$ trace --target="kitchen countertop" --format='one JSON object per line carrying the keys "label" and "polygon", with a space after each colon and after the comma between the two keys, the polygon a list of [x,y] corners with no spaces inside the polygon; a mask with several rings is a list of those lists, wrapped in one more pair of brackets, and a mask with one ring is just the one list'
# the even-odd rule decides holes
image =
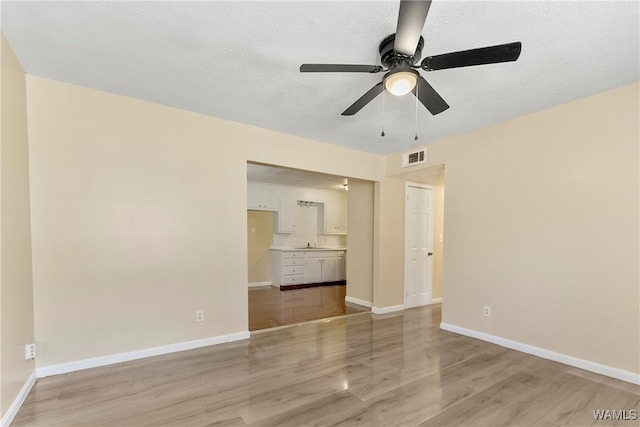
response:
{"label": "kitchen countertop", "polygon": [[316,248],[296,247],[281,247],[271,246],[269,250],[288,251],[317,251],[324,250],[345,251],[347,247],[339,246],[320,246]]}

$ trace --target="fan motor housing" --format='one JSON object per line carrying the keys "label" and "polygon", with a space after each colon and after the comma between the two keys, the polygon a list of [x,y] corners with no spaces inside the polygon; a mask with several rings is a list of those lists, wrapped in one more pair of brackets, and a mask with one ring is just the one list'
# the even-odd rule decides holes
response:
{"label": "fan motor housing", "polygon": [[399,67],[409,67],[415,64],[420,60],[423,46],[424,46],[424,40],[422,36],[420,36],[415,52],[413,56],[408,56],[395,52],[394,47],[395,37],[395,33],[383,39],[379,46],[379,51],[382,64],[389,69],[393,69]]}

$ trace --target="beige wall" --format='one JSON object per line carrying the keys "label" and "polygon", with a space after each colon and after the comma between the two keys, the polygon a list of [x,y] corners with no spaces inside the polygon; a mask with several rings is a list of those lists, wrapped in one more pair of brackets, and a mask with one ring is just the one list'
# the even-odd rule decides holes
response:
{"label": "beige wall", "polygon": [[[640,338],[639,129],[639,84],[634,84],[429,145],[428,165],[446,165],[444,223],[443,322],[534,346],[634,373],[640,372]],[[399,154],[388,158],[390,173],[398,172]],[[492,306],[492,317],[483,317],[482,309],[485,304]]]}
{"label": "beige wall", "polygon": [[374,244],[373,240],[374,224],[374,182],[350,179],[348,185],[349,189],[347,197],[348,206],[347,211],[347,227],[348,231],[347,240],[347,296],[353,298],[371,303],[373,302],[373,252]]}
{"label": "beige wall", "polygon": [[374,262],[373,293],[373,307],[378,308],[403,306],[404,302],[404,221],[404,201],[405,185],[403,180],[391,178],[375,183],[374,200],[374,242]]}
{"label": "beige wall", "polygon": [[270,253],[269,249],[272,243],[273,235],[273,213],[266,211],[258,211],[248,210],[247,215],[248,251],[248,284],[255,283],[271,282],[271,274]]}
{"label": "beige wall", "polygon": [[20,391],[34,371],[35,365],[33,360],[24,360],[25,343],[34,342],[34,327],[30,218],[28,142],[25,75],[2,33],[1,39],[0,110],[0,207],[0,339],[1,343],[0,358],[0,417],[4,417]]}
{"label": "beige wall", "polygon": [[[43,366],[246,331],[248,327],[247,312],[247,160],[368,180],[384,180],[385,161],[382,157],[111,94],[31,76],[27,80],[31,163],[34,289],[36,336],[41,351],[36,364]],[[195,323],[195,310],[205,310],[205,322]]]}

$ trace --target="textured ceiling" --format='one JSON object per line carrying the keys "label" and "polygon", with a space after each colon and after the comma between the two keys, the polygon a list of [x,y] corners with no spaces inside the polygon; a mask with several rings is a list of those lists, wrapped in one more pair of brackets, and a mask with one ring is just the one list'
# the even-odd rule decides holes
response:
{"label": "textured ceiling", "polygon": [[[452,107],[440,115],[432,116],[421,106],[416,110],[415,98],[386,96],[377,98],[352,118],[339,114],[381,79],[382,74],[301,74],[298,70],[301,63],[346,63],[379,64],[378,43],[395,30],[399,1],[319,1],[99,2],[2,2],[2,29],[27,73],[145,100],[379,154],[401,151],[637,81],[639,77],[639,1],[471,1],[433,0],[423,33],[425,40],[423,56],[511,42],[522,41],[522,54],[517,62],[421,73]],[[387,136],[379,136],[383,124]]]}
{"label": "textured ceiling", "polygon": [[248,181],[262,182],[282,185],[324,189],[338,191],[344,191],[344,185],[348,183],[347,178],[331,175],[301,170],[249,163],[247,166],[247,177]]}

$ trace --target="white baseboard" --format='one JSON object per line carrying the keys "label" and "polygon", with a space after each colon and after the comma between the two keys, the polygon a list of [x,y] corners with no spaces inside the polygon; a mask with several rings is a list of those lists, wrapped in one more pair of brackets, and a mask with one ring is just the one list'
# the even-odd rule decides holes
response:
{"label": "white baseboard", "polygon": [[371,310],[373,314],[384,314],[394,312],[401,311],[405,309],[404,305],[395,305],[397,306],[379,307],[372,306]]}
{"label": "white baseboard", "polygon": [[372,302],[352,297],[348,296],[345,296],[345,302],[347,302],[351,303],[370,308],[372,307]]}
{"label": "white baseboard", "polygon": [[240,340],[249,339],[250,337],[250,332],[248,331],[244,331],[242,332],[235,333],[229,334],[227,334],[227,342],[239,341]]}
{"label": "white baseboard", "polygon": [[235,333],[197,340],[167,345],[129,352],[80,360],[37,368],[37,377],[39,378],[92,368],[161,355],[208,346],[246,339],[250,337],[249,331],[242,331],[244,332]]}
{"label": "white baseboard", "polygon": [[269,281],[264,281],[266,282],[253,282],[248,284],[248,287],[260,287],[271,286],[273,282]]}
{"label": "white baseboard", "polygon": [[12,403],[0,421],[0,427],[9,427],[16,415],[32,388],[35,383],[37,378],[37,373],[35,369],[25,383]]}
{"label": "white baseboard", "polygon": [[634,384],[640,385],[640,374],[635,373],[608,366],[545,349],[526,344],[477,331],[449,324],[442,322],[439,327],[444,330],[475,338],[505,347],[575,367],[614,378]]}
{"label": "white baseboard", "polygon": [[432,298],[432,300],[431,304],[435,304],[440,303],[442,302],[442,298]]}

